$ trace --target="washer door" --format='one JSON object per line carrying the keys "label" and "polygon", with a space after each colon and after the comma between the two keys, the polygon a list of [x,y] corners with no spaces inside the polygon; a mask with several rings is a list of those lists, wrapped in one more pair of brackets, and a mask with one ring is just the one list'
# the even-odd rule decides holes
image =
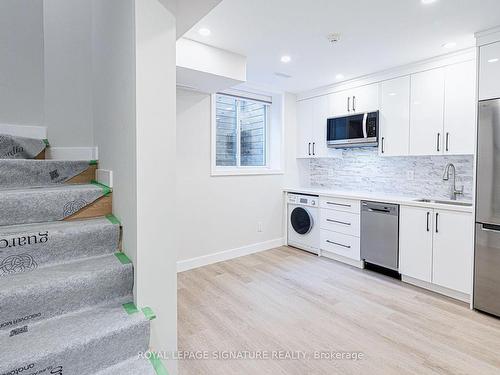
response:
{"label": "washer door", "polygon": [[290,217],[290,221],[293,228],[295,232],[299,234],[304,235],[310,232],[312,228],[313,224],[313,220],[311,216],[307,210],[301,207],[297,207],[292,210]]}

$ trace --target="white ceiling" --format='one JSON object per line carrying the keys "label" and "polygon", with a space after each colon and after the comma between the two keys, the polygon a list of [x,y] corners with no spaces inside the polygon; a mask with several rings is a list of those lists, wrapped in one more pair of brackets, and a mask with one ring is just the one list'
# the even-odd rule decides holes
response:
{"label": "white ceiling", "polygon": [[[292,92],[299,92],[337,82],[336,75],[343,74],[345,80],[473,46],[474,42],[473,32],[500,25],[500,0],[438,0],[425,6],[420,0],[224,0],[184,36],[204,43],[248,56],[248,81]],[[333,32],[341,32],[342,38],[338,44],[332,46],[325,36]],[[212,31],[208,37],[199,36],[198,30],[203,27],[208,28]],[[458,43],[454,49],[445,49],[442,45],[450,41]],[[286,64],[280,62],[280,56],[291,55],[292,61]],[[275,71],[293,76],[289,78],[276,77]]]}

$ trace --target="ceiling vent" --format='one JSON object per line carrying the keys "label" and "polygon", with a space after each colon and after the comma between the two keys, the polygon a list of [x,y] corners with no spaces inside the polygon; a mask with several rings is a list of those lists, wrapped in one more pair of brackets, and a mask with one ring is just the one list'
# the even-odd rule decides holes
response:
{"label": "ceiling vent", "polygon": [[334,44],[339,42],[341,38],[341,34],[339,33],[332,33],[328,35],[327,34],[327,39],[328,39],[330,43]]}

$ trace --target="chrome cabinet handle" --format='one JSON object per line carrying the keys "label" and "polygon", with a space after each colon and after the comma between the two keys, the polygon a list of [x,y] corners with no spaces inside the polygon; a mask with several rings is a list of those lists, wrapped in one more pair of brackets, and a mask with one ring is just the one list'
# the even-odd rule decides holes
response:
{"label": "chrome cabinet handle", "polygon": [[344,225],[351,226],[351,223],[339,221],[331,219],[325,219],[329,222],[337,223],[340,224]]}
{"label": "chrome cabinet handle", "polygon": [[351,207],[351,205],[347,204],[343,204],[332,202],[327,201],[326,203],[332,205],[334,205],[346,207]]}
{"label": "chrome cabinet handle", "polygon": [[350,97],[348,97],[347,100],[347,109],[349,113],[350,111]]}
{"label": "chrome cabinet handle", "polygon": [[339,246],[350,249],[351,247],[352,246],[346,245],[344,245],[333,241],[327,240],[326,241],[326,242],[331,244]]}
{"label": "chrome cabinet handle", "polygon": [[311,144],[309,141],[308,146],[308,155],[311,156]]}
{"label": "chrome cabinet handle", "polygon": [[353,111],[356,111],[355,106],[355,98],[357,97],[353,96],[353,107],[352,105]]}
{"label": "chrome cabinet handle", "polygon": [[448,153],[449,149],[449,132],[447,132],[446,135],[446,150]]}
{"label": "chrome cabinet handle", "polygon": [[385,153],[384,146],[385,141],[385,137],[382,137],[381,144],[381,152],[382,154]]}
{"label": "chrome cabinet handle", "polygon": [[430,230],[430,212],[427,212],[427,232],[431,231]]}
{"label": "chrome cabinet handle", "polygon": [[315,154],[315,142],[313,142],[312,145],[313,145],[312,148],[312,153],[314,157]]}
{"label": "chrome cabinet handle", "polygon": [[437,150],[439,153],[440,149],[440,133],[437,133]]}
{"label": "chrome cabinet handle", "polygon": [[438,226],[438,221],[439,213],[436,213],[436,217],[435,230],[436,233],[439,233]]}

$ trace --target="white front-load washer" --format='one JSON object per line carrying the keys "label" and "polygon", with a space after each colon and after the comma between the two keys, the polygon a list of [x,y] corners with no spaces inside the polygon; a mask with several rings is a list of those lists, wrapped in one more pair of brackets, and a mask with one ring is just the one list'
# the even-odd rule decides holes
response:
{"label": "white front-load washer", "polygon": [[317,254],[319,254],[320,235],[319,230],[319,215],[318,204],[319,200],[318,196],[292,193],[287,193],[288,213],[288,236],[287,241],[288,245]]}

